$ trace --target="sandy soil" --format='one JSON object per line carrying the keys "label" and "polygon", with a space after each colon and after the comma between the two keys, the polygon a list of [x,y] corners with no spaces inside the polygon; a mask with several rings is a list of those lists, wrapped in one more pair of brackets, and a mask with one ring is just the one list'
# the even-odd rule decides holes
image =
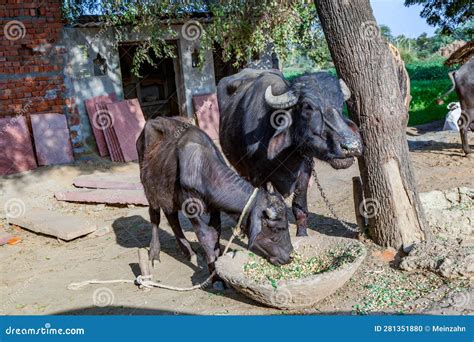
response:
{"label": "sandy soil", "polygon": [[[138,273],[137,248],[148,246],[150,235],[147,208],[130,206],[118,207],[88,204],[76,204],[56,201],[53,196],[54,191],[74,188],[71,181],[79,175],[94,174],[138,175],[137,163],[119,164],[102,160],[83,162],[65,166],[45,167],[18,175],[2,178],[0,185],[0,207],[11,198],[21,199],[25,204],[26,214],[30,208],[39,207],[72,213],[94,221],[102,227],[103,235],[94,234],[68,242],[36,234],[20,228],[8,225],[4,216],[0,221],[1,229],[22,238],[22,242],[14,246],[6,245],[1,247],[0,314],[134,314],[243,314],[281,314],[281,311],[261,306],[230,289],[220,292],[213,290],[198,290],[190,292],[176,292],[160,289],[145,291],[130,284],[91,285],[76,291],[66,289],[69,283],[92,279],[134,279]],[[346,314],[380,312],[417,312],[451,314],[468,314],[474,312],[473,288],[469,280],[446,281],[435,275],[419,272],[402,272],[391,267],[382,249],[365,240],[368,256],[353,278],[333,295],[304,313],[327,313]],[[461,153],[458,133],[426,133],[419,135],[410,130],[409,141],[411,156],[416,172],[419,191],[441,190],[461,186],[474,187],[473,170],[474,156],[467,158]],[[161,232],[162,249],[161,260],[154,268],[154,279],[170,285],[188,286],[206,278],[207,270],[201,261],[201,267],[197,267],[182,258],[166,220],[162,219]],[[316,166],[322,184],[341,217],[350,224],[356,225],[353,209],[351,177],[358,174],[357,164],[346,170],[335,171],[320,161]],[[322,201],[317,189],[314,185],[309,191],[310,223],[311,233],[318,231],[324,234],[352,236],[339,222],[333,219]],[[221,244],[226,243],[233,222],[224,216],[224,234]],[[188,222],[182,218],[187,236],[197,249],[196,239]],[[291,233],[295,235],[295,228],[292,224]]]}

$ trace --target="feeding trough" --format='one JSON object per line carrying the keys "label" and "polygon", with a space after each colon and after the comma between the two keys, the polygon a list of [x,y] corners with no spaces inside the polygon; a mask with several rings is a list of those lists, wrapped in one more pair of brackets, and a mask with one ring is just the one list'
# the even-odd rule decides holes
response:
{"label": "feeding trough", "polygon": [[296,237],[293,241],[293,245],[298,256],[298,261],[301,265],[288,265],[283,269],[269,265],[259,257],[248,251],[239,251],[228,253],[217,260],[216,265],[216,271],[221,278],[238,291],[258,302],[275,308],[292,310],[308,308],[330,295],[345,284],[359,267],[366,255],[366,251],[363,245],[357,240],[339,237],[334,237],[319,234],[308,237]]}

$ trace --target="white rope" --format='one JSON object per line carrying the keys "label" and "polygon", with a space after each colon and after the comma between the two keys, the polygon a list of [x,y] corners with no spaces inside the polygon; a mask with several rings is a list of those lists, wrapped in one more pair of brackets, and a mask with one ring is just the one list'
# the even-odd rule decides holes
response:
{"label": "white rope", "polygon": [[[151,280],[152,276],[150,275],[138,275],[135,280],[126,279],[106,280],[90,280],[74,283],[70,283],[67,288],[71,290],[77,290],[85,286],[92,284],[101,284],[124,283],[136,284],[147,288],[151,288],[155,287],[175,291],[191,291],[207,287],[217,271],[215,271],[202,282],[190,287],[176,287],[155,282]],[[234,226],[231,237],[226,245],[222,255],[226,254],[234,238],[238,236],[238,232],[242,222],[254,200],[258,192],[258,188],[255,188],[246,203],[236,225]]]}

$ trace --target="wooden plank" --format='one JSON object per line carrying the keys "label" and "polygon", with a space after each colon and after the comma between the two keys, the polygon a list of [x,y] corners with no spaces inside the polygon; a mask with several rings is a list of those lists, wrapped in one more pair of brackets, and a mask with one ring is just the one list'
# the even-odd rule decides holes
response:
{"label": "wooden plank", "polygon": [[9,218],[9,223],[16,225],[31,231],[57,237],[63,240],[68,241],[90,233],[96,230],[97,226],[93,219],[85,216],[81,216],[69,215],[45,209],[37,208],[30,208],[20,217]]}
{"label": "wooden plank", "polygon": [[55,197],[57,200],[73,202],[95,203],[116,204],[120,204],[124,205],[128,204],[148,206],[148,203],[144,193],[142,190],[117,190],[101,189],[99,190],[84,190],[70,191],[56,192]]}

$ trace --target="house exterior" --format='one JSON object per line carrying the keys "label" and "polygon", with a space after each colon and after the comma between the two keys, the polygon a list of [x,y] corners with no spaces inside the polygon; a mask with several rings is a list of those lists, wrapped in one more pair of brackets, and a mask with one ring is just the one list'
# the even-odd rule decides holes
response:
{"label": "house exterior", "polygon": [[[83,158],[95,153],[97,149],[84,102],[87,98],[114,93],[121,99],[138,98],[147,119],[159,115],[177,115],[194,117],[192,98],[196,95],[215,93],[218,79],[236,71],[220,60],[218,55],[208,51],[203,55],[199,54],[200,32],[207,19],[197,18],[182,22],[176,21],[172,27],[174,34],[169,37],[169,43],[174,46],[176,58],[156,60],[157,68],[145,67],[139,79],[130,72],[133,52],[139,42],[147,38],[145,34],[140,34],[124,31],[119,40],[113,30],[92,17],[86,17],[71,26],[61,18],[61,1],[47,0],[41,2],[10,2],[0,6],[0,19],[3,29],[0,56],[0,116],[28,116],[33,113],[61,113],[66,115],[75,158]],[[252,67],[267,68],[275,66],[275,57],[270,53],[251,63]],[[202,62],[199,68],[196,64],[196,57]]]}

